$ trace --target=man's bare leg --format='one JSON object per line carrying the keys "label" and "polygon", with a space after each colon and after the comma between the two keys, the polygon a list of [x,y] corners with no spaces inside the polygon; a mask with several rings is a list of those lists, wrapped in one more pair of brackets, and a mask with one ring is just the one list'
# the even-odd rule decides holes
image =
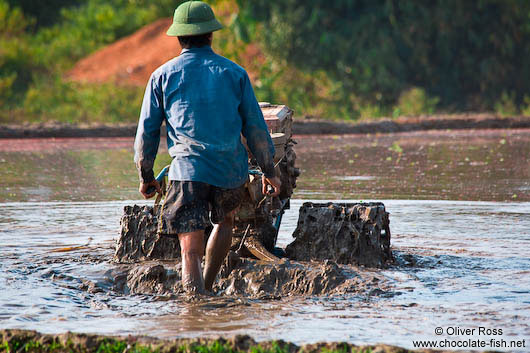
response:
{"label": "man's bare leg", "polygon": [[182,233],[178,235],[181,249],[182,269],[182,284],[185,291],[189,293],[198,294],[204,294],[204,282],[201,267],[202,258],[204,253],[204,230],[197,231],[186,233]]}
{"label": "man's bare leg", "polygon": [[213,284],[222,264],[223,263],[230,248],[232,240],[232,231],[234,222],[235,210],[226,216],[222,223],[215,225],[209,238],[206,249],[205,261],[204,278],[205,286],[206,290],[211,291]]}

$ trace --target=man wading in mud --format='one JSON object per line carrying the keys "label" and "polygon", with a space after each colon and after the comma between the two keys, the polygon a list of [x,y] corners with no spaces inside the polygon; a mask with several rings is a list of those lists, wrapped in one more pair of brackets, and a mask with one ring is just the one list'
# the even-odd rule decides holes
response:
{"label": "man wading in mud", "polygon": [[[135,143],[135,160],[140,176],[140,193],[147,199],[156,194],[147,190],[152,186],[160,193],[160,187],[154,176],[153,167],[159,144],[161,123],[166,120],[168,152],[173,158],[168,176],[169,182],[167,194],[161,212],[161,222],[166,234],[177,235],[181,246],[182,268],[182,283],[185,290],[192,293],[211,291],[213,283],[231,245],[234,214],[240,204],[248,174],[248,158],[246,150],[241,142],[240,133],[246,138],[249,149],[257,160],[263,172],[263,189],[272,186],[274,197],[280,192],[280,180],[275,175],[273,162],[274,148],[246,71],[231,61],[216,54],[211,49],[212,33],[222,28],[209,5],[200,1],[189,1],[182,4],[175,10],[173,23],[167,31],[168,36],[177,36],[182,48],[181,54],[163,65],[153,72],[147,85],[141,111]],[[215,224],[205,249],[204,240],[205,229],[210,225],[210,221]],[[201,270],[201,262],[205,250],[204,275]]]}

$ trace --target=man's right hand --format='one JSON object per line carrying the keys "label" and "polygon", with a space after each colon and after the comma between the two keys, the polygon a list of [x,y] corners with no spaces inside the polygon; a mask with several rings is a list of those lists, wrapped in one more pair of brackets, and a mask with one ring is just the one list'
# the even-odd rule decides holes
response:
{"label": "man's right hand", "polygon": [[[265,195],[273,196],[278,196],[280,193],[281,185],[281,181],[279,177],[268,178],[263,175],[262,178],[262,193]],[[273,192],[272,193],[268,193],[267,186],[269,185],[273,188]]]}
{"label": "man's right hand", "polygon": [[[146,200],[154,196],[157,192],[161,194],[161,189],[159,184],[157,180],[156,179],[152,181],[147,183],[140,183],[139,191],[143,196]],[[152,187],[156,188],[152,192],[148,193],[148,188]]]}

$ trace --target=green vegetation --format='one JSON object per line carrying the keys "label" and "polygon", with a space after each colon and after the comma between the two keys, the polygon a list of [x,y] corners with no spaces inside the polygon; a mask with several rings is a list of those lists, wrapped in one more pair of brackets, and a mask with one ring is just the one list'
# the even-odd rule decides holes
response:
{"label": "green vegetation", "polygon": [[[248,350],[242,350],[232,346],[224,340],[217,340],[206,343],[193,343],[177,344],[169,342],[166,344],[143,345],[136,342],[128,342],[120,339],[106,338],[98,338],[96,344],[89,345],[81,343],[77,344],[70,340],[63,342],[56,338],[46,339],[45,341],[27,337],[16,338],[9,341],[2,341],[0,344],[0,352],[11,353],[21,352],[42,353],[66,352],[99,353],[162,353],[166,352],[181,353],[238,353],[242,352],[259,353],[295,353],[296,351],[303,352],[302,349],[294,350],[292,346],[287,345],[281,346],[280,343],[274,341],[265,346],[257,345],[249,347]],[[367,347],[354,347],[347,344],[338,344],[336,348],[332,349],[325,347],[320,349],[320,353],[371,353],[373,348]],[[400,352],[409,352],[406,350],[400,350]]]}
{"label": "green vegetation", "polygon": [[157,353],[159,350],[136,344],[131,345],[124,341],[108,338],[104,339],[97,345],[92,348],[74,344],[71,340],[64,343],[55,338],[46,343],[32,339],[26,340],[11,340],[10,342],[4,341],[0,345],[0,352],[12,353],[19,352],[28,352],[37,353],[44,352],[48,353],[57,352],[76,352],[115,353],[121,353],[126,351],[132,353]]}
{"label": "green vegetation", "polygon": [[264,44],[271,57],[287,66],[293,66],[307,73],[323,72],[330,81],[333,94],[327,94],[333,105],[347,107],[350,117],[382,114],[391,115],[431,113],[436,109],[451,111],[496,109],[502,114],[516,114],[527,107],[525,101],[530,95],[530,61],[523,59],[530,56],[530,2],[518,0],[488,0],[470,1],[448,0],[425,1],[419,0],[351,0],[339,1],[317,0],[238,0],[242,22],[249,24],[254,39]]}
{"label": "green vegetation", "polygon": [[139,112],[143,93],[143,89],[132,87],[117,87],[113,84],[87,84],[64,81],[60,76],[51,78],[35,80],[32,85],[26,92],[23,104],[25,114],[28,114],[36,120],[48,121],[53,120],[61,122],[82,122],[117,123],[129,120],[136,120]]}
{"label": "green vegetation", "polygon": [[[78,60],[104,45],[108,44],[150,22],[171,12],[175,1],[165,0],[150,1],[106,0],[53,1],[56,3],[41,2],[35,7],[35,1],[14,1],[0,0],[0,103],[2,107],[0,114],[0,122],[41,121],[54,120],[70,122],[96,121],[117,122],[127,120],[137,116],[140,102],[141,91],[137,88],[93,85],[67,82],[63,78],[64,73]],[[43,10],[44,17],[37,9]]]}
{"label": "green vegetation", "polygon": [[[440,0],[428,2],[417,0],[349,0],[337,1],[315,0],[210,0],[211,4],[234,14],[223,17],[227,29],[216,34],[215,48],[234,61],[242,62],[248,45],[252,43],[263,50],[263,59],[247,63],[248,69],[256,74],[254,85],[259,100],[288,103],[298,114],[327,118],[352,119],[391,116],[430,114],[438,111],[455,112],[470,110],[495,111],[501,115],[530,114],[530,60],[525,60],[530,54],[530,2],[519,0],[482,0],[476,1]],[[30,121],[96,122],[131,122],[137,119],[143,88],[105,84],[101,85],[76,83],[65,80],[64,75],[79,59],[161,17],[169,17],[181,0],[0,0],[0,124]]]}

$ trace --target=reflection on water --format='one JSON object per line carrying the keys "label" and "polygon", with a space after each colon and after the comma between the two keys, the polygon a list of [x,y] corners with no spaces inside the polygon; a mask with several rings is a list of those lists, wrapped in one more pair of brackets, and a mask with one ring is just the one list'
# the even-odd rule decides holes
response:
{"label": "reflection on water", "polygon": [[[138,196],[138,178],[133,161],[132,138],[89,138],[85,139],[65,138],[63,139],[36,139],[0,140],[0,176],[5,187],[0,190],[0,200],[11,201],[51,201],[72,200],[76,201],[95,200],[110,200],[134,198]],[[165,153],[161,153],[154,168],[158,170],[170,163],[170,157]]]}
{"label": "reflection on water", "polygon": [[[395,297],[352,295],[329,298],[310,297],[263,301],[240,298],[215,298],[204,302],[188,303],[176,298],[144,296],[123,296],[112,292],[108,279],[119,267],[110,262],[123,206],[138,203],[137,179],[132,160],[132,139],[58,139],[0,140],[0,207],[0,327],[36,329],[43,332],[75,331],[114,334],[144,334],[166,338],[245,333],[259,339],[283,339],[299,343],[321,341],[348,341],[360,344],[382,342],[412,348],[412,339],[437,339],[433,328],[452,326],[471,328],[482,326],[503,329],[503,339],[528,339],[530,335],[530,169],[530,132],[523,130],[419,132],[406,134],[299,137],[296,148],[302,173],[292,206],[283,219],[278,245],[287,245],[295,228],[302,199],[325,199],[384,200],[391,217],[393,251],[403,265],[382,271],[394,287]],[[56,252],[52,250],[86,244],[89,238],[94,238],[88,247],[68,252]],[[157,170],[169,162],[169,157],[162,155],[157,162]],[[97,283],[102,290],[85,290],[87,281]],[[420,199],[435,199],[447,201],[414,201]]]}
{"label": "reflection on water", "polygon": [[440,131],[425,131],[399,134],[328,136],[299,136],[296,149],[302,171],[298,186],[298,195],[316,195],[320,198],[368,199],[378,198],[393,199],[481,200],[486,201],[530,201],[530,129],[518,130]]}
{"label": "reflection on water", "polygon": [[[298,157],[297,163],[301,170],[296,196],[324,199],[420,199],[506,201],[530,201],[530,129],[515,130],[435,131],[375,135],[313,136],[297,136],[296,150]],[[0,140],[0,178],[4,187],[0,189],[0,201],[49,201],[70,200],[77,201],[130,199],[137,197],[137,177],[133,163],[133,138],[99,138],[71,139],[58,139]],[[165,146],[161,146],[155,169],[159,170],[170,162]]]}

